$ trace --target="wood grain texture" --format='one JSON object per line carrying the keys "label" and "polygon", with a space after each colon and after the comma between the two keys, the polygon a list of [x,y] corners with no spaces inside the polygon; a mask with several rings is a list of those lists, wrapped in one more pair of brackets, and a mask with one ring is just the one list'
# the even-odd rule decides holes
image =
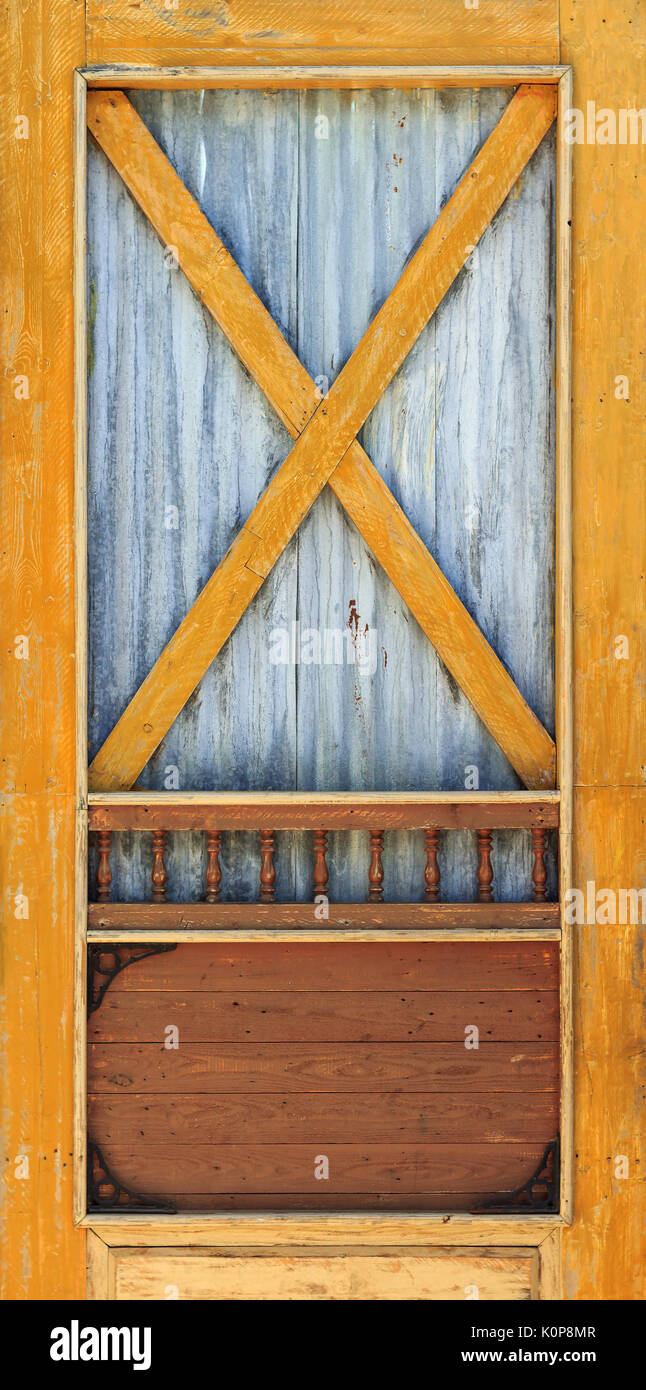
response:
{"label": "wood grain texture", "polygon": [[116,1300],[163,1299],[169,1286],[178,1289],[178,1298],[198,1300],[346,1300],[441,1300],[466,1298],[467,1292],[477,1286],[479,1299],[527,1301],[532,1297],[534,1252],[466,1251],[458,1253],[432,1250],[423,1253],[397,1250],[354,1253],[350,1250],[312,1255],[306,1248],[296,1255],[255,1250],[239,1253],[164,1249],[130,1251],[118,1248],[109,1252]]}
{"label": "wood grain texture", "polygon": [[[258,589],[257,579],[266,577],[417,337],[554,119],[554,98],[549,88],[520,87],[483,148],[346,363],[215,572],[95,758],[90,772],[90,785],[107,789],[131,785],[154,751]],[[505,745],[513,765],[529,786],[554,784],[554,747],[551,739],[522,699],[501,665],[495,679],[496,702],[486,714],[499,738],[504,729]],[[119,95],[94,93],[89,120],[104,143],[104,129],[121,119]],[[481,685],[491,684],[491,671],[487,670]],[[482,664],[484,646],[474,664]],[[137,151],[132,160],[142,166]]]}
{"label": "wood grain texture", "polygon": [[441,980],[443,990],[549,990],[558,987],[558,944],[551,942],[457,943],[414,943],[394,944],[378,943],[325,945],[305,943],[283,945],[254,943],[244,946],[210,944],[181,946],[171,953],[145,957],[118,974],[109,988],[113,996],[122,992],[149,990],[182,991],[194,989],[198,977],[200,989],[228,991],[241,988],[249,990],[298,990],[337,991],[404,988],[435,989]]}
{"label": "wood grain texture", "polygon": [[[2,1025],[10,1042],[3,1050],[3,1210],[0,1231],[2,1243],[2,1285],[5,1298],[82,1298],[85,1284],[85,1239],[73,1226],[73,1095],[71,1059],[73,1044],[73,955],[74,889],[72,872],[75,826],[73,799],[64,795],[3,796],[0,815],[0,872],[6,900],[0,962],[2,985]],[[43,863],[57,866],[57,873],[43,875]]]}
{"label": "wood grain texture", "polygon": [[[90,1133],[99,1134],[105,1143],[154,1146],[170,1140],[175,1144],[236,1143],[261,1133],[266,1143],[317,1143],[330,1119],[329,1095],[312,1093],[276,1095],[251,1094],[239,1095],[150,1097],[144,1094],[108,1095],[91,1093],[88,1098],[88,1124]],[[545,1135],[555,1133],[558,1127],[558,1096],[556,1092],[525,1093],[521,1104],[514,1093],[390,1093],[386,1095],[336,1094],[334,1101],[334,1132],[339,1143],[429,1142],[443,1143],[458,1142],[468,1128],[484,1143],[541,1143]]]}
{"label": "wood grain texture", "polygon": [[[644,219],[644,144],[608,145],[573,145],[573,423],[575,766],[573,884],[583,889],[590,879],[600,888],[640,887],[646,882],[643,773],[644,707],[639,670],[644,658],[643,469],[644,376],[644,262],[638,230]],[[595,925],[573,927],[575,991],[574,1040],[575,1131],[574,1224],[562,1234],[562,1296],[566,1299],[644,1299],[643,1233],[646,1219],[644,1182],[638,1177],[644,1160],[643,1054],[643,927]],[[598,44],[606,11],[596,0],[584,6],[564,0],[560,7],[564,59],[574,65],[573,105],[585,111],[588,100],[616,111],[635,106],[646,35],[644,8],[634,0],[623,0],[613,11],[612,31]],[[629,660],[615,659],[615,636],[629,637]],[[628,1178],[617,1179],[613,1159],[619,1153],[629,1158]],[[615,397],[616,377],[628,376],[628,401]]]}
{"label": "wood grain texture", "polygon": [[[460,1143],[456,1144],[343,1144],[330,1142],[325,1130],[313,1145],[280,1144],[178,1145],[168,1141],[161,1147],[144,1148],[140,1143],[131,1148],[117,1142],[102,1151],[112,1173],[136,1190],[160,1197],[173,1197],[177,1193],[204,1197],[207,1210],[209,1197],[230,1193],[268,1194],[292,1192],[309,1195],[313,1209],[321,1192],[327,1200],[332,1191],[347,1195],[395,1192],[409,1197],[445,1196],[447,1208],[460,1209],[462,1194],[489,1194],[514,1190],[536,1171],[545,1145]],[[323,1183],[314,1175],[316,1154],[323,1154],[329,1159],[329,1178]]]}
{"label": "wood grain texture", "polygon": [[87,1246],[87,1273],[86,1298],[92,1301],[110,1298],[109,1283],[109,1270],[110,1254],[109,1247],[94,1232],[89,1231],[86,1238]]}
{"label": "wood grain texture", "polygon": [[482,997],[472,992],[412,991],[405,995],[386,991],[300,992],[261,991],[228,993],[167,991],[157,995],[147,992],[143,997],[134,991],[116,998],[108,992],[100,1010],[89,1018],[88,1039],[109,1042],[160,1042],[167,1026],[177,1026],[183,1042],[320,1041],[459,1041],[464,1044],[465,1024],[476,1025],[486,1041],[558,1040],[558,994],[554,991],[483,992]]}
{"label": "wood grain texture", "polygon": [[554,1091],[558,1084],[558,1048],[552,1043],[482,1043],[478,1050],[468,1054],[463,1044],[409,1042],[398,1044],[275,1044],[265,1047],[255,1044],[217,1044],[187,1045],[173,1052],[158,1044],[90,1044],[88,1050],[88,1087],[96,1093],[117,1094],[128,1090],[152,1094],[193,1093],[216,1094],[250,1090],[276,1094],[316,1091],[346,1092],[391,1089],[397,1091],[482,1091]]}
{"label": "wood grain texture", "polygon": [[566,70],[561,64],[485,65],[399,65],[379,63],[380,66],[311,64],[289,67],[266,64],[259,66],[196,65],[167,68],[143,68],[130,65],[94,66],[83,74],[91,90],[114,90],[126,82],[128,90],[166,91],[257,90],[269,91],[354,90],[391,90],[406,91],[432,89],[436,91],[464,88],[514,88],[525,82],[553,84],[559,81]]}
{"label": "wood grain texture", "polygon": [[[641,787],[646,786],[646,702],[642,696],[646,654],[646,577],[641,540],[646,529],[643,441],[646,388],[643,365],[643,345],[646,333],[646,265],[631,231],[643,221],[646,144],[631,145],[573,144],[574,170],[573,233],[573,336],[576,347],[573,363],[573,530],[575,541],[574,659],[575,663],[574,716],[576,728],[574,770],[575,785]],[[563,0],[563,29],[567,39],[566,53],[574,66],[574,105],[584,110],[587,99],[597,101],[614,110],[643,105],[626,94],[627,62],[637,67],[643,58],[646,24],[642,7],[634,0],[621,0],[612,44],[601,56],[594,41],[604,9],[596,0],[584,10]],[[615,218],[629,230],[614,239]],[[603,283],[614,285],[611,303],[603,293]],[[628,399],[626,393],[620,377],[627,378]]]}
{"label": "wood grain texture", "polygon": [[231,796],[213,793],[208,800],[195,795],[178,802],[167,796],[126,796],[102,803],[95,792],[88,811],[88,828],[95,831],[123,829],[209,830],[256,829],[270,825],[275,829],[318,829],[323,824],[329,828],[351,830],[359,827],[464,829],[485,826],[500,828],[558,827],[559,821],[559,802],[512,795],[489,801],[484,796],[440,801],[421,794],[383,793],[378,797],[365,794],[341,793],[329,796],[319,793],[260,794],[248,793]]}
{"label": "wood grain texture", "polygon": [[[311,980],[307,989],[289,966],[281,981],[274,976],[277,947],[264,949],[269,988],[257,978],[255,988],[224,992],[210,989],[204,947],[184,946],[172,953],[135,960],[116,976],[88,1023],[89,1132],[110,1171],[130,1189],[172,1199],[177,1209],[232,1210],[255,1194],[259,1207],[274,1193],[299,1206],[308,1193],[311,1207],[329,1209],[332,1192],[361,1202],[371,1194],[437,1211],[443,1193],[448,1208],[471,1209],[483,1197],[518,1188],[535,1170],[557,1127],[559,1015],[556,989],[456,989],[455,960],[442,944],[422,950],[437,969],[437,990],[403,990],[391,944],[367,949],[366,966],[352,976],[344,947],[322,945],[310,960]],[[319,988],[327,964],[343,975],[343,989]],[[465,949],[484,977],[489,945]],[[368,959],[383,973],[377,989],[367,987]],[[156,973],[162,988],[149,989],[148,968]],[[109,950],[97,961],[101,970],[113,964]],[[174,975],[181,974],[190,987],[178,992]],[[330,1165],[324,1181],[318,1166],[322,1155]],[[534,951],[530,946],[524,959],[531,972]],[[473,1028],[479,1029],[478,1046],[472,1048]]]}
{"label": "wood grain texture", "polygon": [[115,62],[148,65],[177,65],[209,62],[243,64],[276,63],[453,63],[558,62],[558,8],[556,0],[517,0],[512,7],[498,0],[474,10],[460,11],[458,23],[452,0],[407,0],[394,13],[389,6],[361,0],[349,9],[338,0],[328,0],[306,8],[296,0],[282,0],[269,6],[256,0],[235,0],[223,10],[218,4],[202,5],[199,12],[181,0],[175,9],[167,9],[157,0],[147,0],[134,8],[127,0],[87,0],[88,62],[95,64]]}
{"label": "wood grain texture", "polygon": [[[643,1014],[645,925],[641,924],[605,925],[591,923],[574,928],[575,1039],[574,1062],[575,1223],[563,1236],[563,1297],[567,1299],[643,1299],[646,1292],[643,1246],[646,1194],[643,1174],[644,1148],[644,1085]],[[633,788],[578,788],[575,797],[574,882],[584,890],[588,881],[616,890],[646,884],[646,792]],[[621,1154],[628,1166],[616,1163]]]}
{"label": "wood grain texture", "polygon": [[111,1249],[123,1247],[159,1249],[177,1243],[202,1250],[216,1243],[231,1249],[292,1247],[298,1243],[309,1250],[332,1246],[379,1247],[387,1244],[416,1249],[430,1243],[438,1254],[445,1247],[467,1251],[470,1246],[479,1250],[497,1244],[504,1249],[525,1245],[532,1247],[563,1226],[558,1216],[534,1215],[490,1216],[467,1213],[416,1214],[366,1211],[359,1216],[335,1213],[250,1213],[242,1222],[237,1214],[212,1215],[205,1220],[200,1214],[149,1216],[143,1214],[95,1215],[85,1221]]}
{"label": "wood grain texture", "polygon": [[[3,699],[0,732],[3,802],[1,843],[4,920],[1,951],[2,1113],[3,1207],[0,1229],[0,1288],[3,1299],[82,1298],[85,1281],[85,1236],[72,1225],[73,1097],[72,1093],[75,804],[75,722],[73,512],[74,489],[73,235],[73,68],[85,63],[84,8],[68,0],[55,9],[39,2],[26,7],[13,1],[3,8],[1,177],[5,250],[2,273],[1,416],[3,561],[0,582]],[[29,638],[29,651],[16,646],[19,637]]]}

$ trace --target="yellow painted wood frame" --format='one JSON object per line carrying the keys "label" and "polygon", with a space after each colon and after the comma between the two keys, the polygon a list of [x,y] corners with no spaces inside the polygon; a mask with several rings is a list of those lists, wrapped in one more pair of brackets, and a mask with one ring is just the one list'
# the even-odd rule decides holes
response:
{"label": "yellow painted wood frame", "polygon": [[[305,440],[308,420],[318,415],[318,394],[265,311],[191,199],[184,209],[192,230],[184,253],[179,249],[179,263],[273,404],[276,405],[293,438]],[[77,449],[77,491],[79,496],[85,489],[85,334],[81,324],[85,312],[85,233],[84,234],[85,122],[93,132],[148,215],[164,238],[165,215],[159,210],[162,200],[157,194],[151,200],[146,176],[159,150],[120,91],[131,84],[131,74],[122,70],[88,70],[77,75],[77,208],[78,210],[76,267],[77,266],[77,311],[79,316],[78,411],[82,426]],[[570,479],[569,391],[570,166],[564,141],[559,140],[560,157],[557,170],[557,610],[556,623],[559,677],[571,670],[571,479]],[[329,68],[324,74],[325,85],[450,86],[452,75],[457,85],[500,85],[518,88],[521,94],[536,92],[536,133],[531,134],[526,148],[522,148],[505,186],[507,192],[552,120],[554,111],[560,130],[564,111],[570,103],[570,69],[553,66],[546,69],[531,68],[531,87],[524,83],[526,75],[521,68],[477,68],[452,72],[417,67],[402,75],[386,70]],[[495,1241],[519,1242],[519,1230],[534,1230],[536,1243],[548,1233],[571,1219],[572,1128],[571,1063],[571,989],[569,980],[570,956],[562,921],[558,931],[548,928],[536,932],[537,939],[561,938],[563,1014],[562,1015],[561,1055],[562,1055],[561,1190],[561,1214],[549,1217],[502,1217],[491,1220],[477,1216],[462,1217],[463,1239],[472,1244],[481,1230],[492,1244],[491,1230],[495,1230]],[[123,1244],[122,1231],[127,1220],[128,1230],[133,1230],[133,1218],[112,1213],[105,1228],[95,1214],[86,1214],[86,1173],[85,1173],[85,968],[87,848],[81,835],[79,845],[78,880],[82,890],[78,901],[78,933],[76,1032],[77,1051],[75,1197],[76,1220],[94,1231],[109,1229],[113,1243]],[[313,1216],[304,1226],[301,1214],[285,1214],[276,1227],[274,1218],[242,1214],[224,1218],[220,1215],[205,1215],[200,1226],[206,1232],[218,1228],[219,1240],[244,1240],[249,1229],[262,1233],[271,1228],[283,1232],[284,1241],[292,1243],[300,1238],[298,1232],[307,1230],[307,1240],[324,1238],[331,1217]],[[557,698],[557,740],[558,790],[541,794],[559,799],[564,851],[560,857],[560,890],[569,882],[568,848],[570,843],[571,790],[566,781],[571,776],[571,698],[566,684]],[[261,88],[268,86],[268,73],[255,69],[240,75],[233,69],[200,69],[199,78],[190,72],[160,71],[159,68],[137,73],[137,85],[187,88],[188,86],[237,87],[242,84]],[[116,791],[110,768],[120,766],[125,748],[131,746],[132,724],[119,744],[118,757],[95,759],[88,793],[87,781],[79,788],[80,803],[85,809],[90,798],[93,804],[109,802],[117,805],[141,799],[142,794]],[[448,1214],[419,1213],[397,1218],[396,1229],[406,1232],[406,1239],[423,1243],[444,1239]],[[160,1216],[142,1219],[146,1244],[150,1244],[150,1231],[164,1232],[163,1242],[181,1244],[194,1237],[195,1219]],[[339,1219],[339,1238],[353,1243],[364,1236],[361,1233],[372,1232],[368,1239],[374,1239],[383,1222],[394,1230],[393,1217],[360,1213]],[[209,251],[225,269],[232,281],[231,308],[222,304],[223,291],[204,286],[205,270],[196,268]],[[229,940],[296,939],[296,932],[238,927],[224,933]],[[244,326],[239,320],[239,305],[259,325],[262,352],[251,361]],[[281,80],[277,69],[271,71],[271,82],[292,87],[309,86],[309,70],[301,68],[284,73]],[[243,568],[258,550],[258,536],[263,536],[262,521],[251,521],[243,528],[250,540],[242,557]],[[378,934],[352,927],[326,928],[324,940],[365,939]],[[144,142],[147,156],[140,178],[136,161],[129,158],[128,139]],[[127,931],[92,931],[92,940],[135,940],[143,934]],[[223,931],[209,932],[208,927],[181,932],[181,940],[223,939]],[[81,537],[79,591],[84,587],[85,513],[78,514],[78,534]],[[346,457],[375,473],[359,445],[352,445]],[[451,939],[482,939],[483,928],[451,930]],[[489,939],[515,939],[523,933],[502,927],[484,933]],[[413,933],[416,940],[442,939],[447,932],[429,927]],[[460,252],[449,254],[449,282],[462,264]],[[190,198],[177,176],[171,175],[174,195],[180,200]],[[473,798],[470,792],[440,794],[439,798],[462,803]],[[79,662],[79,709],[86,695],[83,662]],[[273,562],[274,551],[257,567],[261,582]],[[343,448],[347,449],[359,425],[352,419]],[[379,939],[398,939],[400,934],[392,929],[378,932]],[[538,99],[540,91],[553,93],[553,108]],[[153,744],[145,756],[138,755],[142,767],[162,735],[153,734]],[[330,463],[327,464],[327,473],[316,480],[316,491],[330,478]],[[310,929],[297,935],[309,941],[322,934]],[[490,206],[482,231],[506,193]],[[173,242],[178,243],[178,215],[173,216]],[[140,769],[133,764],[125,785],[131,784]],[[323,85],[320,69],[312,73],[313,85]],[[471,229],[465,243],[471,244],[480,232]],[[259,585],[254,580],[253,591],[244,596],[242,610]],[[487,800],[507,798],[505,792],[489,794]],[[164,801],[163,794],[143,797],[146,801]],[[86,638],[80,633],[78,651],[85,650]],[[450,602],[459,603],[444,580]],[[180,799],[195,799],[196,793],[185,793]],[[500,150],[509,158],[509,147],[503,143]],[[352,520],[365,527],[359,512]],[[374,549],[376,533],[366,537]],[[297,514],[290,523],[293,530],[300,518]],[[108,748],[121,720],[103,748]],[[199,794],[199,801],[208,801],[208,794]],[[207,1243],[218,1243],[213,1233]],[[511,104],[511,119],[518,108]],[[500,156],[494,154],[492,169]],[[263,498],[256,511],[263,510]],[[85,631],[86,614],[81,619]],[[344,503],[343,489],[338,494]],[[373,484],[370,476],[366,488]]]}

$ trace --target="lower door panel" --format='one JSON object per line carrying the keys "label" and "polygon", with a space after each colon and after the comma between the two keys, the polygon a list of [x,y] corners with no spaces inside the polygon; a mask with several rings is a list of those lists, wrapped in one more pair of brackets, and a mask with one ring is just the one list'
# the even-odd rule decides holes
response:
{"label": "lower door panel", "polygon": [[487,1248],[444,1249],[436,1247],[378,1248],[254,1249],[111,1248],[107,1253],[103,1277],[90,1291],[90,1296],[120,1300],[333,1300],[337,1301],[410,1300],[491,1300],[522,1301],[536,1297],[537,1251],[529,1248],[496,1250]]}
{"label": "lower door panel", "polygon": [[179,945],[175,948],[96,948],[88,1030],[89,1210],[195,1211],[269,1210],[558,1211],[559,1027],[557,942],[526,941]]}

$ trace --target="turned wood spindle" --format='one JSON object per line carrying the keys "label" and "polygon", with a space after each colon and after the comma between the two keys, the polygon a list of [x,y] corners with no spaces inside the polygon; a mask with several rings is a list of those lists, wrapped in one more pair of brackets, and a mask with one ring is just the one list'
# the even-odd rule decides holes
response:
{"label": "turned wood spindle", "polygon": [[438,829],[427,829],[425,833],[426,865],[424,876],[425,880],[425,900],[433,902],[439,900],[440,894],[440,881],[441,877],[437,854],[439,835]]}
{"label": "turned wood spindle", "polygon": [[207,836],[206,900],[207,903],[216,903],[220,900],[222,876],[219,859],[222,838],[220,833],[208,831]]}
{"label": "turned wood spindle", "polygon": [[532,847],[534,860],[532,873],[533,897],[533,902],[542,902],[546,900],[547,892],[547,871],[545,863],[545,857],[547,838],[546,830],[539,828],[532,828]]}
{"label": "turned wood spindle", "polygon": [[384,874],[382,862],[382,856],[384,837],[384,830],[370,831],[370,838],[371,856],[368,876],[369,882],[369,902],[383,902],[383,886]]}
{"label": "turned wood spindle", "polygon": [[260,901],[264,903],[275,902],[275,891],[276,873],[274,864],[275,834],[274,830],[260,830],[261,855],[260,878]]}
{"label": "turned wood spindle", "polygon": [[327,832],[323,830],[314,830],[314,857],[313,880],[313,898],[322,895],[327,896],[328,883],[329,877],[326,858],[327,848]]}
{"label": "turned wood spindle", "polygon": [[97,835],[98,855],[98,861],[96,881],[97,885],[97,900],[100,902],[109,901],[111,892],[112,874],[109,861],[111,848],[111,830],[100,830]]}
{"label": "turned wood spindle", "polygon": [[166,902],[166,895],[167,875],[164,858],[166,843],[166,832],[162,830],[154,830],[152,834],[153,850],[153,864],[151,876],[152,882],[152,902]]}
{"label": "turned wood spindle", "polygon": [[477,878],[478,884],[477,901],[488,903],[495,901],[492,887],[494,875],[491,860],[492,833],[488,830],[477,830],[479,860]]}

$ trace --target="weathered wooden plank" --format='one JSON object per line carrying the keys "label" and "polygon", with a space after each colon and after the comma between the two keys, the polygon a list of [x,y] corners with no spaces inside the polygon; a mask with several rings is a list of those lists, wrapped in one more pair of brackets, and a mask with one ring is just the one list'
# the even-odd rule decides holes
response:
{"label": "weathered wooden plank", "polygon": [[357,1251],[395,1245],[414,1250],[430,1245],[434,1253],[451,1252],[468,1253],[471,1246],[477,1253],[497,1244],[502,1252],[511,1252],[519,1244],[530,1247],[561,1226],[560,1217],[548,1214],[513,1215],[502,1220],[499,1215],[448,1213],[443,1209],[441,1217],[418,1218],[415,1213],[390,1214],[386,1211],[365,1212],[360,1222],[343,1214],[328,1213],[294,1215],[278,1210],[275,1215],[266,1214],[257,1208],[243,1223],[226,1213],[206,1220],[199,1213],[153,1217],[124,1210],[119,1216],[97,1213],[92,1217],[92,1228],[113,1249],[127,1245],[132,1251],[145,1249],[160,1250],[177,1239],[190,1242],[190,1250],[197,1255],[216,1243],[233,1252],[246,1248],[262,1251],[303,1245],[311,1253],[334,1247],[354,1247]]}
{"label": "weathered wooden plank", "polygon": [[558,943],[544,942],[393,944],[369,943],[323,945],[319,943],[226,945],[208,944],[179,945],[175,951],[142,958],[117,975],[109,987],[112,994],[134,990],[192,990],[199,974],[200,989],[223,990],[307,990],[434,989],[441,985],[444,990],[551,990],[558,987]]}
{"label": "weathered wooden plank", "polygon": [[89,1041],[151,1043],[164,1040],[166,1027],[177,1026],[181,1043],[279,1041],[293,1042],[336,1041],[464,1041],[466,1028],[476,1026],[483,1041],[557,1041],[559,1036],[558,992],[546,991],[486,991],[481,996],[475,991],[411,991],[404,995],[387,991],[301,992],[201,992],[197,973],[193,991],[136,992],[112,996],[109,990],[99,1010],[91,1015],[88,1025]]}
{"label": "weathered wooden plank", "polygon": [[110,1251],[108,1246],[93,1231],[88,1231],[86,1239],[87,1245],[87,1271],[86,1298],[91,1301],[109,1298],[108,1287]]}
{"label": "weathered wooden plank", "polygon": [[[412,1219],[415,1213],[442,1213],[442,1222],[468,1213],[480,1222],[483,1218],[473,1213],[488,1200],[499,1201],[499,1194],[484,1191],[453,1193],[449,1196],[445,1193],[367,1193],[337,1194],[319,1191],[315,1194],[301,1193],[220,1193],[212,1194],[175,1192],[172,1203],[182,1220],[182,1240],[187,1226],[205,1215],[247,1213],[247,1220],[252,1220],[265,1213],[303,1213],[303,1220],[317,1221],[329,1214],[328,1220],[336,1213],[362,1213],[362,1227],[373,1214],[378,1221],[388,1212],[407,1214]],[[528,1245],[539,1233],[529,1231]],[[353,1240],[356,1236],[351,1230],[350,1235]]]}
{"label": "weathered wooden plank", "polygon": [[309,64],[296,68],[266,64],[260,66],[195,65],[179,68],[150,68],[119,65],[94,67],[85,73],[91,89],[113,90],[126,81],[129,91],[244,91],[248,90],[283,91],[359,90],[363,91],[396,90],[400,92],[423,90],[514,88],[524,82],[553,84],[559,81],[566,69],[561,64],[485,65],[451,65],[381,64],[377,67],[358,65]]}
{"label": "weathered wooden plank", "polygon": [[313,792],[304,794],[242,794],[236,797],[223,794],[202,805],[198,798],[175,804],[170,796],[157,801],[139,797],[131,802],[99,804],[95,798],[88,811],[89,830],[206,830],[259,829],[263,826],[275,829],[328,829],[350,830],[374,827],[411,829],[432,827],[451,829],[559,827],[559,806],[557,801],[529,800],[487,801],[480,797],[471,802],[434,801],[432,796],[401,793],[385,793],[379,796]]}
{"label": "weathered wooden plank", "polygon": [[[157,1148],[112,1144],[103,1154],[112,1174],[133,1189],[153,1196],[174,1197],[180,1183],[182,1192],[202,1195],[233,1192],[264,1193],[294,1191],[314,1195],[321,1191],[353,1193],[400,1192],[445,1194],[448,1199],[461,1192],[506,1192],[522,1184],[536,1170],[544,1150],[537,1144],[412,1144],[406,1147],[394,1144],[332,1144],[324,1137],[314,1145],[279,1144],[177,1145],[171,1142]],[[324,1184],[315,1174],[316,1153],[328,1158],[330,1173]]]}
{"label": "weathered wooden plank", "polygon": [[[615,1293],[642,1299],[645,1293],[642,1216],[646,1202],[643,1179],[644,1083],[643,1011],[645,915],[643,907],[617,926],[598,920],[574,928],[575,1034],[574,1071],[574,1184],[576,1221],[563,1240],[563,1284],[565,1298],[581,1299]],[[574,806],[575,845],[574,862],[575,885],[585,895],[589,883],[614,895],[614,911],[618,918],[618,889],[646,884],[646,793],[643,789],[577,788]]]}
{"label": "weathered wooden plank", "polygon": [[[644,664],[645,602],[643,448],[643,351],[646,323],[646,274],[640,232],[645,216],[644,142],[608,145],[585,139],[573,145],[573,395],[574,693],[575,794],[573,837],[574,885],[584,891],[588,880],[611,891],[644,885],[644,703],[640,672]],[[562,1236],[562,1296],[567,1299],[643,1300],[646,1292],[641,1248],[646,1220],[646,1187],[638,1176],[643,1166],[643,927],[629,923],[615,927],[597,923],[571,929],[575,966],[574,1054],[574,1224]],[[614,7],[612,27],[603,46],[597,40],[606,12],[597,0],[582,7],[565,0],[560,7],[564,58],[574,66],[574,105],[584,114],[590,101],[615,112],[642,105],[637,74],[646,40],[646,12],[638,0],[622,0]],[[617,1153],[626,1156],[628,1167],[612,1162]]]}
{"label": "weathered wooden plank", "polygon": [[384,903],[329,903],[325,919],[315,918],[315,903],[278,904],[248,903],[194,904],[122,902],[93,902],[88,905],[88,926],[92,931],[137,930],[143,933],[208,929],[262,928],[305,929],[321,926],[326,930],[349,928],[372,928],[420,930],[426,928],[493,931],[499,929],[548,933],[560,930],[560,905],[556,903]]}
{"label": "weathered wooden plank", "polygon": [[85,1283],[85,1236],[73,1226],[73,971],[76,750],[75,726],[74,499],[74,347],[73,342],[74,68],[85,63],[84,8],[74,3],[22,5],[13,0],[4,8],[1,52],[2,136],[0,143],[4,254],[2,271],[0,452],[3,555],[0,579],[3,685],[0,737],[3,792],[10,793],[3,807],[0,864],[3,893],[2,978],[0,1012],[2,1035],[2,1218],[0,1222],[0,1292],[3,1300],[82,1299]]}
{"label": "weathered wooden plank", "polygon": [[120,1300],[163,1300],[169,1287],[177,1288],[182,1299],[203,1300],[395,1301],[464,1299],[475,1286],[480,1300],[527,1301],[532,1295],[534,1256],[530,1253],[472,1252],[449,1255],[435,1250],[422,1254],[405,1250],[354,1253],[347,1250],[332,1253],[271,1254],[255,1249],[243,1253],[177,1250],[111,1250],[116,1299]]}
{"label": "weathered wooden plank", "polygon": [[235,64],[369,63],[522,63],[559,62],[557,0],[516,0],[512,8],[503,0],[490,0],[486,7],[460,12],[458,24],[452,0],[407,0],[394,11],[380,5],[378,16],[370,0],[359,0],[350,9],[338,0],[328,0],[306,8],[297,0],[282,0],[268,11],[258,0],[236,0],[228,4],[225,17],[217,5],[201,6],[199,14],[188,7],[166,9],[147,0],[134,8],[127,0],[87,0],[88,62],[167,66],[211,62]]}
{"label": "weathered wooden plank", "polygon": [[200,1095],[151,1096],[146,1094],[105,1095],[88,1094],[88,1131],[102,1143],[153,1146],[171,1141],[177,1145],[253,1142],[274,1143],[317,1143],[323,1133],[336,1143],[423,1142],[458,1142],[466,1136],[481,1143],[531,1142],[544,1147],[558,1130],[558,1096],[556,1092],[525,1093],[520,1104],[517,1095],[500,1092],[493,1094],[468,1093],[400,1094],[390,1092],[385,1095],[367,1094],[335,1095],[332,1109],[328,1094],[221,1095],[216,1098]]}
{"label": "weathered wooden plank", "polygon": [[322,399],[249,283],[162,151],[124,92],[116,91],[89,91],[87,102],[87,126],[166,246],[173,245],[175,259],[204,304],[210,310],[228,340],[275,409],[294,438],[300,434]]}
{"label": "weathered wooden plank", "polygon": [[[265,578],[381,393],[406,355],[467,256],[465,248],[477,241],[554,118],[554,97],[548,88],[520,88],[494,131],[406,270],[293,448],[222,562],[93,762],[91,785],[109,788],[131,784],[163,736],[235,624],[232,614],[240,616],[258,587],[241,570],[249,570],[254,578]],[[502,672],[498,686],[501,726],[506,724],[514,749],[512,760],[528,785],[553,785],[554,748],[550,737],[518,695],[511,679]],[[237,596],[228,596],[231,585],[241,586]],[[160,676],[171,683],[160,689]]]}
{"label": "weathered wooden plank", "polygon": [[558,1049],[553,1043],[482,1043],[479,1049],[468,1052],[464,1046],[448,1043],[406,1043],[396,1044],[307,1044],[216,1044],[186,1045],[174,1052],[156,1044],[90,1044],[88,1048],[88,1088],[97,1093],[119,1093],[127,1090],[153,1094],[192,1093],[198,1084],[204,1094],[247,1091],[276,1092],[420,1091],[456,1090],[463,1091],[554,1091],[558,1084]]}

